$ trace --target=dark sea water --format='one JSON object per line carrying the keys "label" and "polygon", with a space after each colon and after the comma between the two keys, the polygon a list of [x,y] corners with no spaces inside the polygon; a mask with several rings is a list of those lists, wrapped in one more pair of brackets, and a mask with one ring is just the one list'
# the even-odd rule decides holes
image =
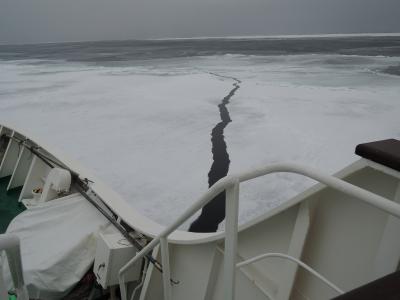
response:
{"label": "dark sea water", "polygon": [[[199,39],[165,40],[138,40],[116,41],[76,42],[20,45],[0,45],[0,60],[24,60],[28,59],[43,60],[47,63],[52,60],[60,60],[74,62],[80,62],[99,65],[115,65],[133,62],[159,59],[180,58],[234,54],[260,56],[306,54],[335,54],[365,56],[375,56],[400,57],[400,36],[344,36],[342,37],[310,37],[288,38],[273,38]],[[400,75],[400,65],[395,65],[381,71],[394,75]]]}
{"label": "dark sea water", "polygon": [[170,58],[232,54],[253,55],[279,55],[302,54],[333,54],[379,56],[400,56],[400,36],[354,36],[344,37],[273,38],[235,39],[193,39],[171,40],[145,40],[78,42],[19,45],[0,45],[0,59],[5,60],[34,59],[60,59],[70,61],[99,63],[104,62],[130,61],[163,58]]}

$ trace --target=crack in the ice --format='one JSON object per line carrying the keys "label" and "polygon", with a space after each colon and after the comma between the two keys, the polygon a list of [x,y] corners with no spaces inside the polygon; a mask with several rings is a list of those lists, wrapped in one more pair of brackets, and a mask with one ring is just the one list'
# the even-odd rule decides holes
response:
{"label": "crack in the ice", "polygon": [[[226,176],[229,170],[230,160],[224,135],[224,130],[229,123],[232,122],[227,106],[230,102],[231,99],[239,88],[241,81],[237,78],[209,72],[209,74],[222,78],[226,78],[234,80],[233,86],[228,95],[224,97],[218,106],[221,120],[212,130],[211,135],[213,162],[208,175],[209,188],[220,179]],[[201,214],[190,226],[189,231],[194,232],[213,232],[217,231],[219,223],[223,221],[225,217],[225,192],[223,192],[218,195],[206,205],[203,208]]]}

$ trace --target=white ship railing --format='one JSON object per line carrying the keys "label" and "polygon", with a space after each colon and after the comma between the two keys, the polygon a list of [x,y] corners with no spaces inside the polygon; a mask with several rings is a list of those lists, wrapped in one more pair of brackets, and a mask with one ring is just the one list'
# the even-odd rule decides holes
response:
{"label": "white ship railing", "polygon": [[224,282],[225,300],[233,300],[235,291],[236,262],[238,223],[239,187],[240,183],[269,174],[283,172],[299,174],[308,177],[326,185],[331,188],[361,200],[400,219],[400,205],[390,200],[375,194],[330,175],[327,175],[315,169],[291,163],[284,163],[271,165],[235,175],[231,175],[221,179],[215,184],[199,199],[190,207],[172,224],[167,227],[123,267],[119,270],[119,281],[121,292],[122,300],[127,300],[127,293],[124,275],[130,267],[139,261],[157,245],[161,244],[161,256],[163,268],[163,288],[165,300],[172,300],[171,285],[168,245],[168,236],[216,196],[226,190],[226,214],[225,237],[224,274]]}
{"label": "white ship railing", "polygon": [[[267,258],[279,258],[292,261],[293,262],[297,264],[306,270],[319,279],[332,289],[336,291],[339,294],[343,294],[344,292],[334,284],[319,273],[305,263],[294,257],[286,254],[280,253],[266,253],[251,258],[249,259],[236,264],[236,268],[240,269],[241,268],[248,265]],[[273,299],[272,295],[267,296],[271,299]]]}
{"label": "white ship railing", "polygon": [[[20,250],[20,242],[19,238],[15,235],[9,234],[0,234],[0,253],[5,250],[7,258],[9,267],[15,290],[18,300],[29,300],[28,292],[26,287],[24,283],[23,271]],[[0,293],[1,299],[8,299],[8,295],[7,289],[3,280],[2,274],[0,274]],[[2,273],[1,264],[0,266],[0,273]]]}

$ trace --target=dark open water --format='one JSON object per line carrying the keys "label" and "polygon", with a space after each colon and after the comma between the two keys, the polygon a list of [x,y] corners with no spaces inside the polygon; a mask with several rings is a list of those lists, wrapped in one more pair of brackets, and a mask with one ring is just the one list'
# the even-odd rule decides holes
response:
{"label": "dark open water", "polygon": [[343,37],[285,38],[235,39],[201,39],[171,40],[152,40],[142,41],[138,40],[124,41],[77,42],[21,45],[0,45],[0,59],[5,60],[33,59],[58,60],[99,63],[104,62],[130,61],[163,58],[170,58],[232,54],[255,55],[275,55],[308,54],[312,53],[321,54],[334,54],[378,56],[400,56],[400,36],[358,37]]}
{"label": "dark open water", "polygon": [[[143,61],[157,59],[180,58],[202,56],[209,56],[230,54],[253,55],[261,56],[270,55],[315,54],[332,54],[400,57],[400,36],[370,36],[344,37],[310,37],[288,38],[220,39],[146,40],[112,41],[78,42],[18,45],[0,45],[0,60],[24,60],[28,59],[43,60],[47,63],[52,60],[59,60],[104,65],[126,64],[130,62]],[[381,71],[389,74],[400,75],[400,65],[395,65]]]}

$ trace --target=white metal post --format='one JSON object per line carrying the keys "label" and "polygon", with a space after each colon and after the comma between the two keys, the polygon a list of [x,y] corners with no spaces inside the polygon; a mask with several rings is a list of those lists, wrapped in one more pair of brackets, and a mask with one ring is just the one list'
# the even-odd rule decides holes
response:
{"label": "white metal post", "polygon": [[20,241],[17,235],[10,234],[0,234],[0,252],[5,249],[7,257],[10,271],[13,282],[16,292],[17,296],[19,300],[28,300],[29,298],[28,292],[26,287],[24,283],[23,271],[21,258],[20,245]]}
{"label": "white metal post", "polygon": [[161,253],[163,270],[162,274],[163,278],[164,300],[172,300],[171,286],[170,277],[171,279],[170,273],[169,254],[167,237],[161,237],[160,241],[161,249]]}
{"label": "white metal post", "polygon": [[7,299],[8,297],[8,293],[5,283],[3,279],[2,269],[0,269],[0,299]]}
{"label": "white metal post", "polygon": [[239,181],[237,180],[233,185],[229,186],[226,190],[226,213],[225,240],[224,273],[224,280],[225,300],[234,300],[235,294],[236,263],[237,247],[238,216],[239,194]]}

